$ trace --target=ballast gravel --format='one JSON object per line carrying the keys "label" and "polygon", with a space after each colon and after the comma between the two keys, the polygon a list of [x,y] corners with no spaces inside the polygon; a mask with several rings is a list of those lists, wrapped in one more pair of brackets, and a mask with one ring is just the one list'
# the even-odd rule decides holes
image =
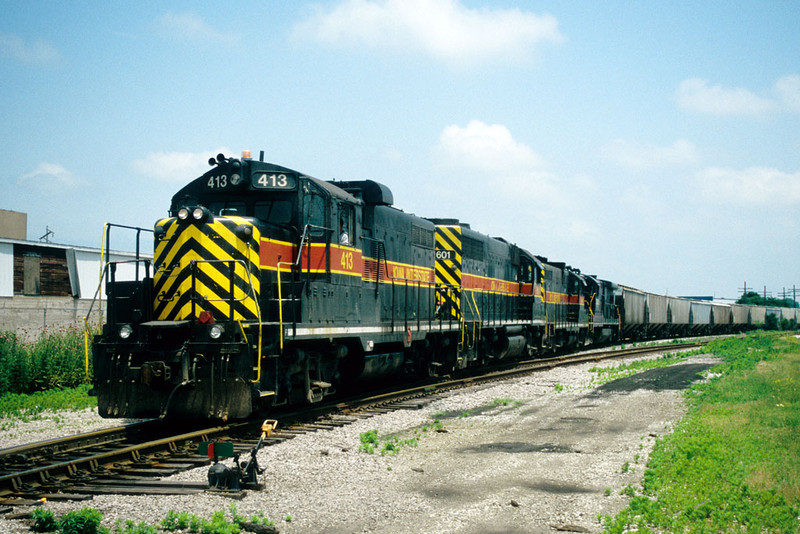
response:
{"label": "ballast gravel", "polygon": [[[263,512],[282,533],[502,533],[601,532],[600,516],[616,514],[630,501],[623,492],[629,487],[639,487],[654,440],[668,433],[685,411],[682,392],[719,361],[708,356],[696,356],[665,368],[653,369],[598,386],[592,368],[619,365],[614,361],[563,367],[490,385],[475,386],[435,398],[421,409],[399,410],[358,420],[337,429],[316,431],[260,450],[258,463],[267,470],[259,477],[266,489],[246,492],[241,500],[206,493],[192,496],[99,496],[88,502],[48,502],[43,505],[58,515],[87,505],[102,511],[105,525],[113,526],[117,519],[156,524],[171,510],[184,511],[205,517],[234,503],[242,516]],[[58,421],[34,433],[34,422],[14,424],[0,436],[0,447],[119,423],[101,419],[92,413],[57,414]],[[376,429],[381,441],[372,454],[360,450],[360,434]],[[30,532],[23,522],[0,519],[0,532]],[[207,467],[174,475],[176,479],[206,481]],[[380,454],[388,438],[397,436],[400,450],[393,454]],[[13,512],[23,512],[29,508],[19,507]]]}

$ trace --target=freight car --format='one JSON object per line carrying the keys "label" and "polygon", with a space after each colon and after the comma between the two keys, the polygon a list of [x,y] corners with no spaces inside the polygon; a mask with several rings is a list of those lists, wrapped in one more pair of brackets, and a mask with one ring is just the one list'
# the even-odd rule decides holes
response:
{"label": "freight car", "polygon": [[[534,356],[555,349],[611,341],[625,337],[640,338],[711,331],[711,305],[650,295],[581,273],[578,269],[538,256],[504,240],[480,233],[456,219],[418,217],[393,207],[393,196],[388,187],[373,181],[324,181],[266,161],[217,155],[210,160],[211,169],[173,195],[168,217],[154,224],[154,258],[137,257],[136,280],[117,280],[117,264],[106,265],[107,319],[93,343],[94,386],[99,412],[104,417],[242,418],[257,410],[275,405],[317,402],[342,389],[377,380],[435,376],[506,359]],[[727,313],[728,324],[740,315]]]}

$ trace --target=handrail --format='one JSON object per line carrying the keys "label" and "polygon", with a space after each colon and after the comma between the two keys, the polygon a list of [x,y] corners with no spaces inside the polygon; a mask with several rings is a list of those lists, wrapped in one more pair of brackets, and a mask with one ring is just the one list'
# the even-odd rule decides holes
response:
{"label": "handrail", "polygon": [[[277,262],[277,270],[278,298],[279,328],[280,332],[279,339],[279,348],[283,352],[284,344],[283,309],[281,270],[281,266],[290,265],[290,271],[300,266],[302,270],[301,264],[302,260],[303,248],[307,246],[309,250],[309,270],[310,268],[310,245],[311,247],[310,237],[308,232],[309,228],[315,228],[325,230],[331,230],[326,228],[308,224],[306,224],[302,233],[297,256],[292,262]],[[294,300],[294,291],[292,297]]]}
{"label": "handrail", "polygon": [[[88,355],[89,347],[89,343],[88,339],[91,332],[88,319],[91,315],[92,309],[95,301],[98,301],[98,334],[102,334],[102,296],[100,295],[104,279],[108,270],[108,267],[112,262],[106,260],[110,255],[110,232],[112,227],[127,229],[136,230],[136,243],[135,260],[129,260],[137,262],[136,275],[137,282],[139,278],[138,262],[140,261],[140,239],[142,231],[154,233],[154,230],[105,222],[103,228],[103,232],[101,240],[100,257],[100,270],[98,278],[98,285],[88,309],[87,314],[83,317],[84,321],[85,371],[88,380],[89,372],[89,359]],[[149,274],[149,268],[146,273]]]}

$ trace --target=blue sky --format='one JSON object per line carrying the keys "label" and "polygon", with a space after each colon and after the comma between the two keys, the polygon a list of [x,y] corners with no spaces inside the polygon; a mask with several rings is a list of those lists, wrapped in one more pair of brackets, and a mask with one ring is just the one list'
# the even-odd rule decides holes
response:
{"label": "blue sky", "polygon": [[148,227],[165,214],[173,192],[206,170],[209,156],[265,150],[265,159],[323,179],[374,179],[392,188],[397,208],[423,216],[459,218],[481,232],[503,237],[531,251],[624,284],[659,293],[737,297],[744,283],[776,295],[800,281],[800,6],[795,2],[575,2],[416,0],[348,0],[324,2],[3,2],[0,30],[0,146],[4,147],[0,208],[28,213],[28,239],[37,240],[49,226],[56,242],[99,246],[104,221]]}

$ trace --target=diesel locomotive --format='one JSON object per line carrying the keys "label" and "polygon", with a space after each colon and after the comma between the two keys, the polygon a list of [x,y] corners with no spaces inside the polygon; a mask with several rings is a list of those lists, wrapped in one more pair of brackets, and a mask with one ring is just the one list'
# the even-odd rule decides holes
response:
{"label": "diesel locomotive", "polygon": [[533,356],[554,349],[633,337],[637,338],[720,331],[753,324],[751,313],[734,315],[732,306],[712,314],[711,304],[648,294],[582,273],[577,269],[533,254],[505,240],[480,233],[456,219],[419,217],[396,209],[390,188],[374,181],[325,181],[264,161],[262,157],[229,158],[221,154],[209,161],[211,169],[172,196],[168,217],[155,223],[153,257],[139,256],[134,280],[118,277],[119,264],[106,265],[107,320],[93,342],[94,389],[100,415],[110,417],[242,418],[273,405],[317,402],[339,390],[370,381],[434,376],[502,360]]}

